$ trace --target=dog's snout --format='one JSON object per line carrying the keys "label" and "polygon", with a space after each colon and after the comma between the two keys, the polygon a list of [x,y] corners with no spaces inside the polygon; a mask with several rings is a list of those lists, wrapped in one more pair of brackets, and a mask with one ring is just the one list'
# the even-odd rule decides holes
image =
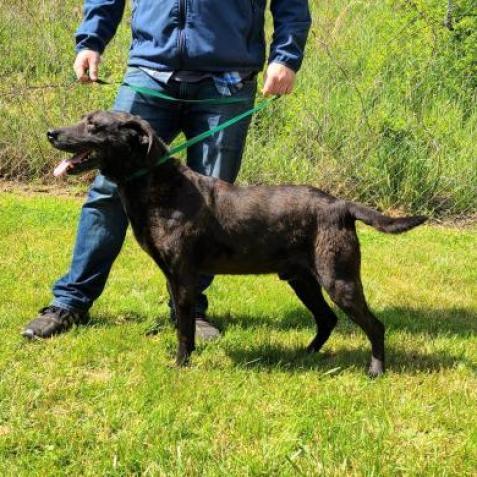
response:
{"label": "dog's snout", "polygon": [[48,130],[47,133],[47,137],[50,142],[55,140],[58,138],[59,132],[56,130]]}

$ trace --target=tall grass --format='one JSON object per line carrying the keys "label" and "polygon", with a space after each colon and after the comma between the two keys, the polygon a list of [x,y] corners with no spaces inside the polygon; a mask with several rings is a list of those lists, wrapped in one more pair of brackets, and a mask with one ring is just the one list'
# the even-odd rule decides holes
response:
{"label": "tall grass", "polygon": [[[450,33],[439,19],[445,16],[446,2],[424,1],[416,2],[433,8],[434,16],[426,15],[411,2],[369,0],[365,1],[312,1],[313,26],[295,94],[280,101],[254,119],[240,178],[241,182],[308,182],[338,194],[384,208],[397,208],[438,215],[471,213],[477,211],[477,126],[476,91],[469,79],[453,66],[459,61]],[[5,51],[0,57],[1,80],[0,113],[0,174],[7,179],[46,179],[57,156],[44,139],[44,131],[50,126],[76,120],[85,111],[111,106],[116,87],[74,86],[67,88],[27,89],[31,85],[65,84],[71,81],[71,66],[74,56],[72,35],[82,16],[77,2],[52,0],[14,2],[0,3],[0,41]],[[101,76],[111,81],[119,81],[124,70],[130,35],[127,14],[102,63]]]}

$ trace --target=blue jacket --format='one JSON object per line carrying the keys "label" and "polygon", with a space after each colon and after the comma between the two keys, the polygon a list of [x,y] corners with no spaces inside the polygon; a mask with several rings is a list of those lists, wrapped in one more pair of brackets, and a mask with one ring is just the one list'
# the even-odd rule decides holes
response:
{"label": "blue jacket", "polygon": [[[132,21],[132,41],[128,62],[130,66],[150,67],[159,70],[183,70],[216,72],[229,71],[254,72],[262,70],[265,58],[264,16],[266,0],[133,0]],[[297,71],[301,65],[304,47],[311,22],[307,0],[271,0],[271,9],[274,21],[274,32],[268,61],[282,63]],[[77,50],[91,49],[102,53],[115,33],[124,11],[125,0],[85,0],[83,21],[76,33]]]}

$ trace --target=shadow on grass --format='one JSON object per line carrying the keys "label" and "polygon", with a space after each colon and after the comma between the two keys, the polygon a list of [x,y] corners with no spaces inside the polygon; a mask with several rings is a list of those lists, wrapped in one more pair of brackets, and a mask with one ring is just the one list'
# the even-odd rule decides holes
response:
{"label": "shadow on grass", "polygon": [[[452,335],[465,337],[477,333],[477,314],[465,309],[458,308],[446,309],[433,309],[421,310],[402,307],[391,307],[375,312],[376,317],[385,324],[388,333],[394,330],[404,331],[409,333],[424,334],[434,337]],[[236,325],[242,328],[254,328],[267,327],[282,331],[308,329],[314,332],[315,326],[313,318],[305,309],[299,308],[284,313],[281,317],[268,318],[264,317],[259,319],[248,315],[232,315],[228,317],[213,317],[223,330],[232,325]],[[336,332],[345,334],[354,329],[355,326],[342,312],[338,311],[339,320]]]}
{"label": "shadow on grass", "polygon": [[[91,318],[85,326],[87,327],[100,328],[105,328],[124,325],[124,324],[137,323],[137,324],[150,322],[151,320],[150,316],[148,316],[132,311],[128,311],[126,312],[122,312],[117,315],[113,315],[105,314],[100,312],[91,314]],[[165,320],[163,320],[165,325]]]}
{"label": "shadow on grass", "polygon": [[[303,349],[291,348],[277,344],[252,344],[245,348],[229,344],[225,345],[225,352],[238,367],[267,370],[276,369],[299,371],[315,370],[326,373],[357,367],[364,369],[370,358],[370,347],[368,343],[360,349],[341,349],[333,353],[321,353],[309,354]],[[401,307],[392,307],[377,312],[376,316],[385,323],[388,335],[395,331],[403,331],[407,333],[427,335],[431,338],[456,336],[469,337],[477,333],[477,315],[463,309],[418,310]],[[477,365],[463,356],[454,355],[441,351],[427,354],[416,350],[405,350],[387,343],[387,370],[404,373],[431,372],[453,368],[461,364],[477,372]],[[226,333],[227,328],[234,326],[244,329],[256,329],[265,328],[282,331],[297,330],[310,330],[310,342],[315,332],[315,326],[311,315],[304,309],[299,308],[286,312],[282,317],[260,318],[248,315],[212,316],[212,320]],[[131,323],[145,324],[149,322],[151,326],[145,328],[145,334],[155,325],[159,334],[163,328],[172,327],[167,315],[161,315],[156,324],[151,323],[151,318],[134,312],[128,312],[114,317],[101,313],[93,317],[88,326],[103,328]],[[339,312],[339,324],[334,332],[343,335],[359,332],[359,328]]]}
{"label": "shadow on grass", "polygon": [[[390,307],[374,313],[377,318],[384,323],[388,334],[395,330],[415,334],[427,335],[433,338],[455,336],[465,337],[477,334],[477,314],[465,309],[457,308],[420,310],[402,307]],[[315,323],[310,313],[303,308],[298,308],[285,312],[282,316],[274,317],[258,317],[250,315],[212,315],[211,319],[223,332],[233,325],[243,329],[249,329],[268,328],[280,331],[299,330],[310,330],[310,340],[315,331]],[[126,311],[114,316],[102,313],[94,314],[86,326],[103,328],[131,323],[146,323],[151,321],[151,317],[132,311]],[[338,311],[339,321],[334,333],[348,334],[359,329],[342,312]],[[155,320],[159,329],[172,325],[168,315],[163,313]]]}
{"label": "shadow on grass", "polygon": [[[244,349],[238,348],[232,348],[226,349],[226,353],[238,367],[262,370],[280,369],[295,371],[305,371],[314,370],[325,373],[334,374],[340,371],[356,367],[366,369],[370,358],[370,349],[368,345],[359,349],[341,349],[332,353],[326,351],[313,354],[309,354],[303,349],[289,348],[276,344]],[[427,354],[412,350],[408,351],[387,345],[386,350],[387,354],[386,363],[387,370],[393,372],[411,374],[419,372],[437,372],[443,369],[451,369],[463,364],[477,373],[477,365],[464,357],[452,355],[441,351]]]}
{"label": "shadow on grass", "polygon": [[[292,370],[313,369],[323,371],[367,365],[370,358],[370,348],[368,344],[361,349],[341,349],[333,354],[309,354],[304,350],[289,348],[274,344],[262,346],[250,347],[246,349],[232,348],[227,350],[227,354],[239,366],[267,369],[281,367]],[[418,310],[401,307],[392,307],[376,312],[376,317],[385,323],[388,335],[395,331],[403,331],[407,333],[427,335],[431,338],[457,336],[465,338],[477,334],[477,315],[465,309]],[[463,364],[476,372],[477,365],[466,358],[441,351],[428,354],[413,350],[408,351],[387,344],[387,369],[397,372],[433,372],[442,369],[447,369]],[[310,329],[310,342],[314,334],[315,326],[311,315],[305,310],[298,308],[285,314],[282,319],[271,319],[261,322],[249,316],[237,316],[230,319],[228,324],[224,322],[225,328],[232,323],[244,328],[253,328],[266,327],[285,331],[295,329]],[[345,335],[356,332],[360,329],[339,311],[339,323],[334,333]]]}

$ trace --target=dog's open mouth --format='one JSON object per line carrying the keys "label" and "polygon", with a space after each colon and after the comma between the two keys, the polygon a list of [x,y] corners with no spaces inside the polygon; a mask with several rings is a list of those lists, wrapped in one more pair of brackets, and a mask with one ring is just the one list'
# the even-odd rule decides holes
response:
{"label": "dog's open mouth", "polygon": [[87,170],[91,170],[96,166],[97,162],[94,152],[90,150],[87,150],[76,154],[72,157],[64,160],[58,164],[54,170],[53,175],[56,177],[60,177],[69,174],[77,174]]}

